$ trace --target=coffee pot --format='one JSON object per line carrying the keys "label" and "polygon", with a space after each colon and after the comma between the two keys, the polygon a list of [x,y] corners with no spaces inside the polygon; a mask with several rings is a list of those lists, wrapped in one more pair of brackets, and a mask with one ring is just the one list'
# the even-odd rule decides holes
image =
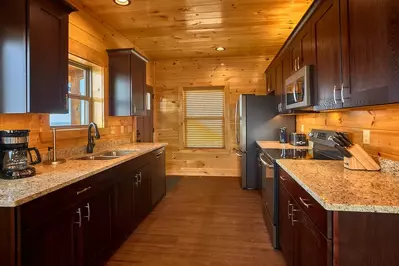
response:
{"label": "coffee pot", "polygon": [[[35,175],[36,171],[34,167],[30,166],[41,162],[41,158],[38,149],[34,147],[28,148],[29,138],[29,134],[30,130],[4,130],[0,132],[0,177],[4,179],[15,179],[33,176]],[[32,156],[32,151],[34,151],[34,156]]]}

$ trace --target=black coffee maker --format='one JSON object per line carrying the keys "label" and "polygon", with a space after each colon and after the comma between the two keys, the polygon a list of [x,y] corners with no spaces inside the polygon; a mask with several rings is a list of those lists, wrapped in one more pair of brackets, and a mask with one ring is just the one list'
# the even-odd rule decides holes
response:
{"label": "black coffee maker", "polygon": [[[4,179],[17,179],[27,177],[34,176],[36,172],[35,168],[29,165],[37,164],[41,162],[40,154],[37,148],[28,148],[29,136],[29,130],[5,130],[0,132],[0,177]],[[36,158],[32,157],[31,151],[35,151],[35,157]]]}

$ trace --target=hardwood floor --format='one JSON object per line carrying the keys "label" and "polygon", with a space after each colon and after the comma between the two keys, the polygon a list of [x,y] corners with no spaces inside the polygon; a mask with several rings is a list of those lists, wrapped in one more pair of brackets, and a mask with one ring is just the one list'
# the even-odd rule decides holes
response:
{"label": "hardwood floor", "polygon": [[136,265],[170,265],[176,266],[183,265],[187,266],[196,265],[252,265],[281,266],[285,264],[280,252],[273,250],[263,221],[259,195],[257,191],[248,191],[240,190],[237,178],[215,177],[186,177],[181,179],[174,189],[168,193],[164,199],[137,229],[108,262],[107,266]]}

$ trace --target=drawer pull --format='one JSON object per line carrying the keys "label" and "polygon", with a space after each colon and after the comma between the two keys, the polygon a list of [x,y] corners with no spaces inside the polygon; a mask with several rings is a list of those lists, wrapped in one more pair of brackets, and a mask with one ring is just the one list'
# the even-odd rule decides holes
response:
{"label": "drawer pull", "polygon": [[304,199],[303,200],[300,196],[299,198],[300,202],[307,208],[309,208],[313,205],[311,204],[307,204]]}
{"label": "drawer pull", "polygon": [[83,189],[79,191],[78,190],[76,194],[79,195],[91,189],[90,185],[89,187]]}
{"label": "drawer pull", "polygon": [[287,179],[283,178],[280,174],[280,180],[285,181],[287,181]]}

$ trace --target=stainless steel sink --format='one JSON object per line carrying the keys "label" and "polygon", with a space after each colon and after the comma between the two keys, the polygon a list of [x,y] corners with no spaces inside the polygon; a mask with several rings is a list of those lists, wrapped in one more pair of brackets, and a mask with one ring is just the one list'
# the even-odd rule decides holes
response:
{"label": "stainless steel sink", "polygon": [[140,151],[139,149],[134,149],[136,150],[120,150],[110,151],[104,152],[99,154],[98,156],[115,156],[119,157],[124,156]]}
{"label": "stainless steel sink", "polygon": [[140,151],[139,149],[135,149],[133,150],[122,150],[108,151],[100,153],[96,155],[88,155],[77,158],[74,159],[77,160],[110,160],[118,158]]}
{"label": "stainless steel sink", "polygon": [[76,160],[110,160],[115,159],[121,157],[119,156],[100,156],[96,155],[98,156],[85,156],[77,158],[74,159]]}

